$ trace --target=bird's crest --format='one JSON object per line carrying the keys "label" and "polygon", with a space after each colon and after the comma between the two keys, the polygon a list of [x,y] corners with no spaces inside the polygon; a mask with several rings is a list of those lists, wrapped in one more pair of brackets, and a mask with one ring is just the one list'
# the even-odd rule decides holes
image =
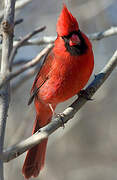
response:
{"label": "bird's crest", "polygon": [[66,36],[70,34],[70,33],[74,31],[78,31],[79,28],[78,23],[76,19],[67,8],[65,4],[64,3],[63,8],[60,15],[58,19],[57,26],[57,32],[59,36]]}

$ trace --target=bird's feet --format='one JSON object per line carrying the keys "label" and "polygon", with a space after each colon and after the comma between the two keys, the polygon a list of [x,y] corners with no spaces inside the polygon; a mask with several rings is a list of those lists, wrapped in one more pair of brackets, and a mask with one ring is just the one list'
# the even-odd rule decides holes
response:
{"label": "bird's feet", "polygon": [[65,128],[63,117],[64,117],[63,114],[63,113],[56,114],[56,113],[51,104],[49,104],[50,110],[52,111],[53,117],[58,116],[59,116],[62,122],[62,127]]}
{"label": "bird's feet", "polygon": [[78,94],[78,96],[85,98],[87,100],[93,100],[90,96],[90,94],[85,90],[81,90]]}
{"label": "bird's feet", "polygon": [[60,113],[56,116],[59,116],[62,123],[63,130],[65,127],[64,118],[63,120],[64,116],[63,113]]}
{"label": "bird's feet", "polygon": [[57,115],[51,104],[48,104],[50,108],[50,109],[52,112],[53,117],[55,117]]}

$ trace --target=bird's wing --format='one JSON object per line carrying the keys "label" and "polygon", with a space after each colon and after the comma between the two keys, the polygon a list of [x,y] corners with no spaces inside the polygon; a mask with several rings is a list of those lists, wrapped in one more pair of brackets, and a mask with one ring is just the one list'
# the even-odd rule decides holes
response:
{"label": "bird's wing", "polygon": [[41,67],[38,73],[37,74],[32,87],[31,91],[31,95],[29,99],[28,104],[29,105],[31,104],[34,98],[37,94],[40,88],[41,88],[48,78],[48,75],[51,69],[51,65],[54,59],[54,54],[52,48],[47,54],[45,57],[45,58]]}

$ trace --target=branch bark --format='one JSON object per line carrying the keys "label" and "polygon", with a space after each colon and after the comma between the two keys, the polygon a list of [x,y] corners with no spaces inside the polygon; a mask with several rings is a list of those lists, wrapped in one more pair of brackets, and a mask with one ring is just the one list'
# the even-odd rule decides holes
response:
{"label": "branch bark", "polygon": [[16,26],[22,23],[23,21],[23,19],[21,18],[19,19],[14,22],[14,26]]}
{"label": "branch bark", "polygon": [[25,73],[21,74],[23,75],[19,77],[21,78],[18,78],[18,80],[13,82],[11,87],[12,91],[12,92],[17,91],[18,88],[22,88],[21,87],[27,80],[32,79],[30,78],[35,76],[33,75],[37,75],[36,74],[39,70],[40,69],[40,65],[39,65],[35,66],[35,67],[30,69]]}
{"label": "branch bark", "polygon": [[101,40],[102,38],[106,38],[110,36],[117,35],[117,26],[112,26],[114,27],[111,27],[108,29],[104,31],[95,33],[89,35],[87,36],[91,39],[89,40]]}
{"label": "branch bark", "polygon": [[43,27],[35,29],[34,31],[28,34],[21,39],[13,49],[10,55],[9,61],[10,67],[10,72],[11,70],[13,61],[15,56],[17,52],[17,49],[22,46],[25,42],[33,36],[37,34],[38,33],[43,32],[41,31],[45,30],[46,27],[44,25]]}
{"label": "branch bark", "polygon": [[[68,108],[64,110],[64,112],[56,116],[53,121],[52,120],[49,124],[42,128],[36,133],[27,139],[7,149],[2,152],[4,153],[0,155],[0,158],[5,162],[7,162],[17,157],[23,153],[37,144],[41,143],[41,141],[48,137],[50,135],[55,131],[62,126],[63,126],[63,122],[66,123],[72,118],[74,117],[74,116],[87,101],[87,100],[82,97],[82,96],[79,96],[77,100],[73,103]],[[114,54],[105,67],[100,71],[98,75],[96,75],[94,79],[86,89],[86,91],[89,95],[90,99],[94,94],[105,81],[117,65],[117,49]]]}
{"label": "branch bark", "polygon": [[[3,38],[2,47],[2,51],[1,66],[1,70],[0,75],[1,79],[5,79],[3,78],[6,77],[8,72],[9,72],[9,57],[13,44],[13,39],[14,21],[14,14],[15,4],[15,0],[5,0],[4,3],[5,3],[4,7],[4,18],[1,24],[1,30]],[[0,153],[2,153],[3,149],[4,142],[4,138],[5,132],[6,122],[8,111],[10,96],[10,84],[8,81],[0,90]],[[4,162],[0,161],[0,180],[2,180],[4,179],[3,174],[3,163]]]}
{"label": "branch bark", "polygon": [[[33,0],[19,0],[21,1],[17,1],[15,7],[16,10],[23,8],[23,7],[28,4]],[[0,12],[0,20],[3,18],[4,12],[2,9]]]}

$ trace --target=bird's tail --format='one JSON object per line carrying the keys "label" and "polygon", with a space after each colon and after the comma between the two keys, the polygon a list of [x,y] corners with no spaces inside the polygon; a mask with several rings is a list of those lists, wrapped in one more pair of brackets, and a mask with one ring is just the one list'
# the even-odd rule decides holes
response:
{"label": "bird's tail", "polygon": [[[27,179],[31,177],[31,176],[36,177],[37,177],[44,165],[46,150],[47,143],[48,139],[44,139],[40,144],[35,146],[28,151],[23,167],[22,172],[25,178]],[[48,105],[43,104],[38,101],[35,100],[36,114],[36,118],[33,129],[33,134],[40,128],[44,126],[50,122],[53,114],[51,109]],[[55,109],[55,106],[51,107],[54,109]]]}

